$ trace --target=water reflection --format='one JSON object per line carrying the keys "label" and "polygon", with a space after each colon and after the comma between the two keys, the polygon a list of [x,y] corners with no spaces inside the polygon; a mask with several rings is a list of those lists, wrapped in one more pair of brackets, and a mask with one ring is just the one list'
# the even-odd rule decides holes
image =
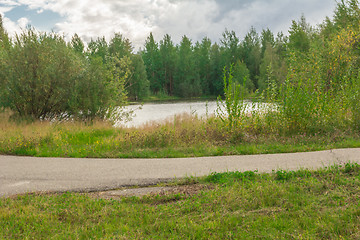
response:
{"label": "water reflection", "polygon": [[[167,119],[173,118],[176,115],[187,113],[190,114],[196,114],[197,116],[201,116],[212,115],[216,113],[217,105],[217,101],[202,101],[200,102],[184,102],[156,103],[147,103],[142,106],[140,105],[131,105],[126,107],[124,111],[129,111],[134,110],[134,115],[131,121],[127,122],[122,121],[117,123],[116,126],[137,127],[150,122],[158,122],[160,123]],[[257,103],[246,102],[247,107],[247,111],[251,111],[253,108],[258,109],[261,104]]]}

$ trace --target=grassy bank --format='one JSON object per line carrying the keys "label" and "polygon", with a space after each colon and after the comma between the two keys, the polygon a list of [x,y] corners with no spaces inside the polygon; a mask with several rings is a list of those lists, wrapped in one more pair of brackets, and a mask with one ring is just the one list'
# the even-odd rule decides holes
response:
{"label": "grassy bank", "polygon": [[130,197],[114,200],[104,200],[81,194],[30,195],[0,200],[0,239],[7,239],[82,239],[247,239],[359,239],[360,227],[359,197],[360,193],[360,166],[356,164],[346,164],[316,171],[298,171],[292,172],[280,171],[269,174],[258,174],[254,172],[215,173],[205,178],[187,180],[193,184],[203,184],[202,188],[197,187],[198,191],[182,193],[170,193],[141,197]]}
{"label": "grassy bank", "polygon": [[[201,119],[195,116],[182,115],[161,124],[151,124],[138,128],[114,128],[109,123],[97,122],[90,125],[76,122],[54,123],[46,122],[22,123],[18,124],[8,121],[6,114],[2,114],[0,122],[0,154],[37,156],[48,157],[78,157],[137,158],[208,156],[242,154],[276,153],[320,150],[336,148],[343,148],[360,147],[360,136],[350,130],[346,131],[321,132],[313,134],[298,133],[294,134],[281,133],[280,128],[274,128],[263,119],[248,118],[239,129],[229,129],[223,122],[216,118]],[[274,119],[270,121],[277,124]]]}

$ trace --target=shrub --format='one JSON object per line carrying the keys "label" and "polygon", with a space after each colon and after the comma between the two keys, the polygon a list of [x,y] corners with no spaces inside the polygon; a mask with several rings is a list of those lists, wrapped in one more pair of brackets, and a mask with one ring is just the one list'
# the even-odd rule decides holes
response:
{"label": "shrub", "polygon": [[110,107],[115,105],[112,99],[123,100],[123,82],[114,77],[114,73],[110,67],[104,66],[102,62],[94,58],[88,57],[75,53],[74,49],[67,45],[64,38],[55,33],[39,33],[30,28],[17,35],[8,49],[2,48],[0,66],[2,71],[0,85],[3,90],[0,94],[0,107],[6,107],[12,110],[17,118],[36,119],[47,119],[78,118],[83,119],[106,118],[111,111]]}
{"label": "shrub", "polygon": [[224,88],[224,95],[225,99],[223,101],[219,95],[217,103],[218,106],[217,109],[217,113],[220,118],[229,128],[230,131],[234,128],[238,128],[241,124],[241,120],[245,115],[247,105],[245,104],[244,99],[246,92],[246,76],[243,81],[243,85],[233,81],[233,76],[232,65],[228,71],[224,68],[223,74]]}

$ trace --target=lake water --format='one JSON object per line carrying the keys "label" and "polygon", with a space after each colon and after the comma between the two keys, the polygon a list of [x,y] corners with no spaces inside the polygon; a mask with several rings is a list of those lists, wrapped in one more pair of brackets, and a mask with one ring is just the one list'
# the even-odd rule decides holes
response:
{"label": "lake water", "polygon": [[[195,114],[200,117],[208,115],[212,115],[216,113],[217,105],[216,101],[200,101],[198,102],[180,102],[158,103],[146,103],[142,105],[131,105],[126,107],[125,110],[126,111],[134,110],[134,115],[131,121],[125,123],[124,121],[116,123],[116,126],[137,127],[147,123],[154,122],[162,123],[166,120],[173,119],[175,115],[178,115],[186,113],[189,114]],[[246,102],[247,106],[247,111],[251,111],[251,109],[258,108],[263,104],[256,103]]]}

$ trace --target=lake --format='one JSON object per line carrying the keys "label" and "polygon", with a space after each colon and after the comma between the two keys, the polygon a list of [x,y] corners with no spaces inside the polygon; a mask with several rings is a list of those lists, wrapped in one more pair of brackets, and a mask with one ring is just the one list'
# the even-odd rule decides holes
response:
{"label": "lake", "polygon": [[[196,114],[197,116],[201,116],[212,115],[216,113],[217,105],[217,101],[198,101],[196,102],[178,102],[146,103],[142,105],[130,105],[125,107],[125,111],[129,111],[134,110],[134,114],[130,122],[126,122],[122,121],[115,124],[115,126],[136,127],[140,126],[144,124],[152,122],[156,122],[160,123],[165,120],[174,118],[174,116],[186,113],[189,114]],[[247,100],[247,111],[251,111],[253,109],[259,109],[260,107],[265,105],[261,103],[253,103]]]}

